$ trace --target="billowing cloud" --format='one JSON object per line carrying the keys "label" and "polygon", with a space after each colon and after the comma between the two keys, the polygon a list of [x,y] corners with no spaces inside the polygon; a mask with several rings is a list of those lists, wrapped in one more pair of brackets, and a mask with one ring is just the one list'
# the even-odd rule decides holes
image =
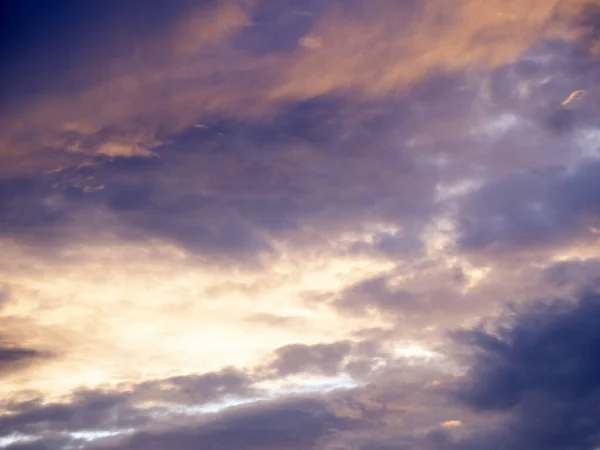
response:
{"label": "billowing cloud", "polygon": [[[169,393],[165,386],[185,387],[190,395],[185,398],[171,397],[173,405],[188,401],[198,394],[196,407],[215,398],[201,393],[220,391],[223,395],[240,394],[238,387],[243,374],[229,371],[197,377],[179,377],[153,383],[144,383],[127,392],[79,392],[66,404],[42,405],[33,401],[11,406],[12,413],[1,420],[2,428],[37,437],[43,448],[61,448],[53,441],[76,442],[86,433],[103,448],[204,448],[208,445],[218,448],[235,445],[239,448],[302,448],[331,449],[352,446],[356,448],[387,448],[394,445],[422,449],[467,449],[498,445],[502,448],[541,448],[554,447],[593,448],[598,438],[593,422],[589,420],[595,413],[594,394],[598,380],[594,365],[596,311],[598,307],[597,294],[587,294],[575,303],[562,301],[532,303],[516,311],[505,326],[500,324],[491,331],[478,328],[457,330],[453,335],[469,367],[463,375],[458,366],[424,364],[414,366],[400,359],[390,363],[364,386],[318,395],[302,394],[279,400],[265,400],[224,410],[214,415],[197,417],[183,409],[170,410],[159,406],[133,407],[141,398],[135,392],[149,393],[147,386],[161,387],[160,398]],[[93,438],[91,429],[108,431]]]}
{"label": "billowing cloud", "polygon": [[368,1],[212,0],[104,2],[102,6],[8,0],[0,32],[2,101],[0,122],[0,448],[62,449],[67,448],[261,448],[457,450],[486,447],[591,449],[598,446],[593,424],[596,375],[593,321],[597,313],[599,149],[597,4],[596,0],[456,1],[451,6],[437,0]]}
{"label": "billowing cloud", "polygon": [[496,335],[481,331],[460,333],[461,340],[468,342],[478,350],[474,365],[466,375],[459,395],[462,400],[478,411],[501,411],[507,414],[499,425],[482,436],[474,436],[470,442],[458,448],[486,448],[484,441],[505,448],[594,448],[598,443],[598,432],[590,418],[597,414],[595,397],[599,380],[594,354],[598,344],[595,322],[598,311],[598,295],[589,293],[575,304],[560,302],[534,305],[517,316],[513,327],[498,330]]}

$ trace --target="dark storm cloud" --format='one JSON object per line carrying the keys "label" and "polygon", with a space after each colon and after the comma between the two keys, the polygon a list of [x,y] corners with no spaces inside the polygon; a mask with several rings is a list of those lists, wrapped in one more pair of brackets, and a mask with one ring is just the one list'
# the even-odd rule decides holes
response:
{"label": "dark storm cloud", "polygon": [[574,304],[563,302],[539,303],[526,307],[515,318],[513,326],[500,329],[494,334],[482,331],[467,331],[459,334],[459,341],[472,345],[476,350],[474,364],[465,376],[459,396],[466,404],[480,412],[502,412],[507,415],[500,424],[484,433],[478,433],[470,440],[455,447],[462,449],[478,448],[545,449],[593,449],[600,443],[600,433],[594,419],[599,414],[600,372],[597,355],[600,350],[600,336],[597,325],[600,315],[600,297],[596,294],[587,294]]}
{"label": "dark storm cloud", "polygon": [[[377,395],[393,404],[397,395],[408,410],[401,417],[404,428],[395,434],[385,427],[366,433],[350,433],[341,440],[362,449],[381,448],[399,448],[449,450],[500,449],[595,449],[600,441],[600,435],[595,419],[599,413],[600,371],[596,356],[600,348],[600,336],[597,325],[600,315],[600,295],[587,293],[577,301],[552,301],[536,302],[516,307],[510,317],[502,317],[506,322],[490,331],[489,326],[454,332],[455,349],[468,349],[467,370],[464,376],[454,380],[441,377],[438,390],[412,384],[416,378],[408,378],[408,384],[401,383],[398,374],[389,376],[395,381],[386,385],[381,382],[366,404],[375,405]],[[339,404],[339,414],[363,418],[358,407],[349,407],[353,401],[351,396]],[[429,404],[431,411],[419,420],[417,411],[409,407],[410,393],[419,397],[413,405],[422,408]],[[462,421],[462,426],[456,429],[435,426],[449,420]],[[393,416],[388,405],[383,416],[390,422]],[[413,434],[420,427],[422,432]],[[424,395],[429,390],[432,396]]]}

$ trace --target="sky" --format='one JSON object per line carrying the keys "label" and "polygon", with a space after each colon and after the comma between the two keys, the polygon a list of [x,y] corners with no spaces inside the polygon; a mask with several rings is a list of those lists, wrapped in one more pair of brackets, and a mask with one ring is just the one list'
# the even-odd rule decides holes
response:
{"label": "sky", "polygon": [[0,11],[0,450],[592,450],[600,448],[600,199],[600,0],[315,0],[3,0]]}

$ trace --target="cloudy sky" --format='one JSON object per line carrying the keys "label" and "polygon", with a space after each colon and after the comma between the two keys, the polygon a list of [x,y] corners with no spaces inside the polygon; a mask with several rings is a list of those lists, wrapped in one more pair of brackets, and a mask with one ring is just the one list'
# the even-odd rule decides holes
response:
{"label": "cloudy sky", "polygon": [[0,449],[19,450],[592,450],[600,447],[600,93],[600,0],[3,0],[0,17]]}

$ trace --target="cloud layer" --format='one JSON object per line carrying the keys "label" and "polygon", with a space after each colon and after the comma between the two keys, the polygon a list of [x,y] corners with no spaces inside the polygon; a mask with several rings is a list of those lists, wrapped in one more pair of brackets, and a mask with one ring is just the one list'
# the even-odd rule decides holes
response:
{"label": "cloud layer", "polygon": [[595,423],[599,372],[595,362],[598,307],[600,131],[598,120],[598,2],[590,0],[458,1],[449,6],[439,0],[365,1],[212,0],[104,2],[102,7],[62,1],[7,1],[3,8],[0,43],[2,97],[0,123],[0,448],[19,449],[285,449],[345,450],[594,449],[600,445]]}

